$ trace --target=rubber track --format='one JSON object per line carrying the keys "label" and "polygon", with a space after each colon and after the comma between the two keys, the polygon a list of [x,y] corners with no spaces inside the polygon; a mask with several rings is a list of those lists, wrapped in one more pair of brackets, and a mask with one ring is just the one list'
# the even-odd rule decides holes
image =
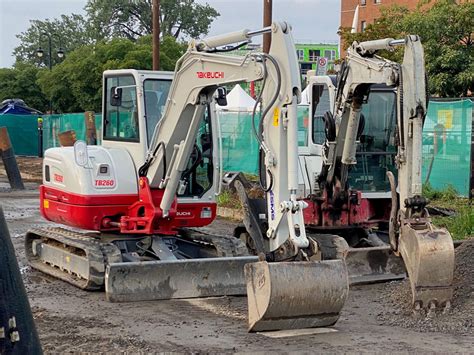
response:
{"label": "rubber track", "polygon": [[[111,262],[117,254],[114,250],[115,246],[102,243],[97,239],[92,236],[58,227],[47,227],[45,228],[35,228],[28,231],[25,237],[25,247],[27,259],[32,267],[42,272],[65,281],[75,286],[85,290],[97,290],[103,288],[105,272],[105,264],[110,255]],[[80,250],[84,253],[89,262],[89,279],[86,280],[78,276],[71,270],[61,270],[55,265],[51,265],[40,260],[38,256],[33,255],[32,248],[32,244],[34,239],[42,239],[43,243],[54,242]]]}
{"label": "rubber track", "polygon": [[246,256],[250,255],[246,246],[241,240],[236,238],[232,236],[228,236],[211,234],[197,230],[193,229],[187,229],[187,237],[195,241],[208,243],[212,245],[216,248],[218,258],[219,257],[225,257]]}

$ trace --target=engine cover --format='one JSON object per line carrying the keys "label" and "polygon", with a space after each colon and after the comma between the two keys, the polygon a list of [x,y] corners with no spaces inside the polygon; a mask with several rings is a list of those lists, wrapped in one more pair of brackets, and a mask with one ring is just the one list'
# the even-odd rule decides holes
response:
{"label": "engine cover", "polygon": [[[50,221],[82,229],[98,231],[117,231],[121,229],[114,222],[120,222],[120,217],[128,215],[129,207],[139,200],[137,169],[130,155],[125,149],[96,146],[88,146],[89,166],[83,167],[76,164],[73,147],[51,148],[46,151],[43,163],[43,184],[40,188],[40,209],[43,216]],[[216,202],[207,200],[195,199],[178,202],[177,212],[172,223],[174,228],[206,226],[216,218]],[[159,206],[159,201],[154,201],[155,205]]]}

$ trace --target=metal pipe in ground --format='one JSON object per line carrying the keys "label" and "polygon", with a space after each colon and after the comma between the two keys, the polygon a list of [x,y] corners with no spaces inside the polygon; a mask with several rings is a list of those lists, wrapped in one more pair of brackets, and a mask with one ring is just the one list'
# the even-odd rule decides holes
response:
{"label": "metal pipe in ground", "polygon": [[22,179],[18,166],[12,145],[9,137],[8,132],[6,127],[0,127],[0,153],[7,175],[10,185],[12,189],[24,189],[24,185]]}
{"label": "metal pipe in ground", "polygon": [[24,285],[22,279],[19,267],[2,208],[0,206],[0,316],[0,354],[42,354],[41,346]]}

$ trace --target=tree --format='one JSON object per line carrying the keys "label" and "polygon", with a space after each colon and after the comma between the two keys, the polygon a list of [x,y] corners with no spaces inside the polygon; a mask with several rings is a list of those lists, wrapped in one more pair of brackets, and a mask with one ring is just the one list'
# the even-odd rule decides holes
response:
{"label": "tree", "polygon": [[35,65],[21,63],[17,63],[14,68],[0,68],[0,102],[6,99],[18,98],[24,100],[29,106],[44,112],[48,107],[48,100],[42,92],[36,82],[38,73],[42,69],[38,69]]}
{"label": "tree", "polygon": [[[354,41],[360,42],[384,38],[400,38],[404,34],[402,20],[409,12],[407,7],[396,5],[387,7],[383,7],[380,9],[381,15],[374,23],[367,26],[364,32],[351,33],[352,28],[339,28],[339,34],[341,35],[342,45],[346,48],[350,47]],[[381,51],[379,54],[388,59],[395,61],[401,61],[403,58],[403,50],[397,49],[393,52],[385,51]]]}
{"label": "tree", "polygon": [[[105,0],[89,0],[86,6],[87,15],[90,22],[92,31],[96,39],[110,38],[115,37],[124,37],[135,41],[140,36],[152,33],[152,17],[151,8],[152,0],[117,0],[113,1]],[[182,35],[194,38],[208,33],[211,22],[220,15],[216,10],[207,4],[198,4],[193,0],[160,0],[160,26],[162,37],[171,36],[177,38]]]}
{"label": "tree", "polygon": [[[414,12],[402,7],[385,8],[382,12],[382,16],[373,23],[367,26],[367,30],[363,33],[351,34],[349,29],[341,29],[341,35],[344,42],[349,44],[355,40],[360,41],[389,37],[400,38],[408,34],[416,34],[420,36],[425,50],[425,60],[431,94],[442,96],[466,96],[469,91],[474,92],[474,3],[470,2],[458,3],[454,0],[444,0],[432,1],[422,0]],[[402,49],[388,55],[390,59],[401,61]]]}
{"label": "tree", "polygon": [[424,44],[426,59],[426,67],[429,74],[429,82],[432,93],[437,93],[442,96],[466,96],[469,91],[474,92],[474,2],[457,4],[455,0],[441,0],[434,3],[433,7],[426,11],[421,9],[406,17],[404,24],[405,32],[411,31],[420,35]]}
{"label": "tree", "polygon": [[18,61],[26,62],[45,65],[44,59],[40,60],[36,55],[36,51],[40,45],[46,52],[48,45],[46,36],[43,36],[40,43],[40,33],[46,32],[52,35],[53,61],[53,65],[61,61],[55,54],[61,45],[66,52],[70,52],[80,46],[92,43],[92,38],[87,24],[87,20],[81,15],[73,14],[71,15],[63,15],[59,18],[51,20],[32,20],[29,28],[16,36],[20,41],[20,45],[14,49],[13,53]]}
{"label": "tree", "polygon": [[[116,38],[108,42],[100,42],[96,45],[89,45],[78,48],[69,54],[63,62],[53,67],[52,71],[45,70],[40,73],[38,81],[39,86],[46,96],[52,99],[54,111],[62,112],[77,112],[89,110],[100,112],[102,103],[101,99],[102,93],[102,72],[108,69],[123,69],[130,68],[148,70],[152,70],[152,43],[151,36],[144,36],[135,42],[122,38]],[[161,44],[161,53],[162,57],[161,64],[163,70],[173,70],[176,61],[185,51],[186,45],[178,42],[172,37],[166,37]]]}

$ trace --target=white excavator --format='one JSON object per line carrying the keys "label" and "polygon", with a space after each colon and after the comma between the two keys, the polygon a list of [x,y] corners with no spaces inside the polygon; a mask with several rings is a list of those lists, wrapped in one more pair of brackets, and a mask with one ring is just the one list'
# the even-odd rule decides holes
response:
{"label": "white excavator", "polygon": [[[299,124],[299,187],[297,196],[309,206],[303,211],[307,236],[317,242],[321,251],[318,255],[324,260],[345,258],[351,284],[383,281],[403,278],[408,273],[412,290],[412,303],[415,308],[449,307],[453,292],[454,250],[453,240],[446,229],[436,228],[431,222],[426,206],[428,202],[421,194],[422,125],[427,111],[427,93],[423,49],[418,36],[408,36],[401,40],[387,39],[356,43],[349,48],[337,78],[308,76],[309,120]],[[241,180],[232,183],[237,191],[244,207],[244,229],[238,227],[234,233],[246,242],[249,249],[255,254],[265,251],[261,234],[267,227],[267,217],[260,201],[248,197]],[[401,64],[387,60],[376,53],[381,49],[390,50],[399,45],[405,45],[404,59]],[[376,104],[382,109],[371,113]],[[378,104],[371,103],[371,99],[379,100]],[[361,115],[365,105],[366,116]]]}
{"label": "white excavator", "polygon": [[[405,273],[392,255],[401,256],[410,279],[415,308],[423,307],[450,306],[454,266],[453,241],[448,231],[433,226],[426,208],[428,201],[421,195],[422,130],[428,103],[423,48],[418,36],[408,36],[403,40],[386,39],[352,44],[343,62],[336,83],[329,77],[309,77],[309,95],[310,111],[309,132],[313,132],[308,144],[300,152],[300,161],[305,190],[303,199],[309,206],[304,213],[309,235],[331,231],[344,237],[351,247],[346,258],[351,280],[379,281],[399,277]],[[401,45],[405,47],[403,62],[399,64],[385,59],[377,54],[381,49],[390,50]],[[362,241],[367,242],[363,248],[351,248]]]}
{"label": "white excavator", "polygon": [[[75,147],[51,148],[45,152],[43,182],[40,189],[41,211],[46,220],[77,228],[73,230],[57,227],[31,229],[26,236],[26,253],[32,267],[85,289],[104,289],[109,301],[127,301],[245,294],[247,289],[249,309],[249,331],[328,326],[336,322],[348,294],[348,276],[343,260],[309,261],[318,251],[318,244],[306,236],[303,215],[305,202],[297,200],[298,178],[297,125],[296,106],[300,98],[300,73],[290,26],[285,23],[273,23],[271,27],[256,31],[245,30],[191,42],[187,51],[178,62],[174,74],[131,70],[105,71],[103,79],[103,115],[102,146],[88,146],[83,142],[76,142]],[[209,224],[216,216],[215,194],[220,184],[217,132],[213,100],[226,101],[222,85],[262,80],[262,120],[259,133],[265,168],[268,226],[264,239],[266,252],[257,257],[249,256],[244,245],[232,236],[211,235],[192,228]],[[250,41],[251,37],[271,32],[272,40],[269,54],[252,53],[242,58],[219,53],[221,47]]]}

